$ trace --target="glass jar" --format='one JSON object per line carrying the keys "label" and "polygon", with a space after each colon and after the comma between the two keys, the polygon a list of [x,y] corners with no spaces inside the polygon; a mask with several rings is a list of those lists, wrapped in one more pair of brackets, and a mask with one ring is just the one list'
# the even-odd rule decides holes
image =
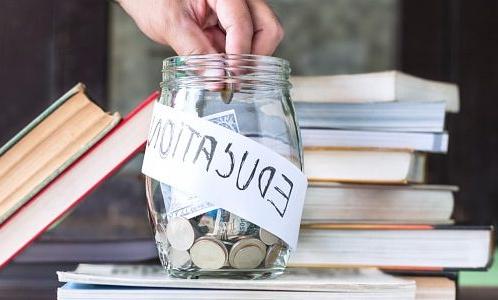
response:
{"label": "glass jar", "polygon": [[[212,55],[180,56],[164,59],[162,90],[159,102],[172,108],[203,118],[237,132],[273,150],[302,170],[302,148],[293,105],[289,94],[290,84],[288,80],[290,71],[288,61],[279,58],[251,55],[210,54]],[[288,245],[271,233],[244,219],[222,208],[206,211],[202,204],[202,195],[191,195],[146,176],[146,185],[149,213],[161,262],[169,274],[176,277],[189,278],[204,276],[224,276],[248,278],[269,277],[283,273],[290,253]]]}

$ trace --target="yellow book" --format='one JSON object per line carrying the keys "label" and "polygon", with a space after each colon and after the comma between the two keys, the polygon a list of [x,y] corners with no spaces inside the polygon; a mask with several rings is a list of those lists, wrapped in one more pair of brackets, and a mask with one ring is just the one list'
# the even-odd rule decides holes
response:
{"label": "yellow book", "polygon": [[105,112],[87,97],[84,84],[78,84],[66,94],[56,101],[22,130],[12,139],[0,149],[0,225],[18,209],[50,182],[116,125],[118,124],[120,117],[118,113],[110,114]]}
{"label": "yellow book", "polygon": [[304,151],[305,172],[310,182],[344,182],[394,184],[421,183],[425,181],[425,154],[405,149],[386,149],[364,148],[305,148]]}

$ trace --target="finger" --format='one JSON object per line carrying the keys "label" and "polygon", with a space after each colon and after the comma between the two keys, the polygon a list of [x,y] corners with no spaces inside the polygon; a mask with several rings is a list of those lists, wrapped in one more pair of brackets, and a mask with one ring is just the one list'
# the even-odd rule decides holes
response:
{"label": "finger", "polygon": [[225,33],[216,25],[208,28],[205,28],[204,31],[205,35],[207,36],[211,43],[217,51],[218,53],[222,53],[225,52],[225,45],[226,41],[225,37]]}
{"label": "finger", "polygon": [[175,1],[148,1],[144,3],[134,0],[120,0],[120,3],[135,21],[140,29],[150,38],[158,43],[170,45],[179,55],[204,54],[217,53],[197,23],[195,23],[185,7],[183,2]]}
{"label": "finger", "polygon": [[216,14],[214,13],[208,13],[204,22],[202,29],[205,29],[211,27],[218,26],[218,18]]}
{"label": "finger", "polygon": [[193,21],[187,18],[180,22],[176,24],[172,25],[173,29],[167,40],[170,46],[180,55],[210,54],[218,52],[212,44],[201,28]]}
{"label": "finger", "polygon": [[208,0],[209,5],[217,14],[220,25],[226,33],[226,39],[225,52],[229,54],[245,54],[251,52],[251,48],[253,33],[253,25],[249,9],[245,0]]}
{"label": "finger", "polygon": [[247,2],[252,18],[254,30],[254,36],[253,36],[251,53],[261,55],[271,55],[276,49],[279,44],[282,40],[284,35],[284,31],[280,23],[272,10],[264,0],[248,0]]}

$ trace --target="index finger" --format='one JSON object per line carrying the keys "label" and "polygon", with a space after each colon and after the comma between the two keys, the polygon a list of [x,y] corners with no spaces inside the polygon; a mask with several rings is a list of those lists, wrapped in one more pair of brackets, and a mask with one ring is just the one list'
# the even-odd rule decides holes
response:
{"label": "index finger", "polygon": [[210,6],[216,13],[220,24],[226,33],[226,39],[225,52],[228,54],[246,54],[251,53],[252,40],[254,31],[249,8],[245,0],[209,0],[208,2]]}
{"label": "index finger", "polygon": [[271,55],[275,50],[281,41],[284,35],[284,31],[277,18],[268,4],[263,0],[248,0],[247,3],[252,16],[254,33],[252,44],[252,53],[260,55]]}

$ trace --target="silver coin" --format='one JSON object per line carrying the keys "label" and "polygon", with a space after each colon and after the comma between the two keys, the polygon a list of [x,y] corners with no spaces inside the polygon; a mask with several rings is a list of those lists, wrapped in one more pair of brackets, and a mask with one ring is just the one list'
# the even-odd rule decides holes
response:
{"label": "silver coin", "polygon": [[260,240],[259,239],[248,236],[242,236],[244,237],[240,237],[239,241],[235,244],[234,245],[235,248],[239,248],[238,247],[242,248],[248,245],[253,244],[260,248],[262,251],[266,253],[266,245]]}
{"label": "silver coin", "polygon": [[177,250],[188,250],[193,244],[197,236],[196,232],[189,221],[182,217],[175,217],[168,221],[166,230],[167,238],[171,246]]}
{"label": "silver coin", "polygon": [[230,251],[229,258],[230,265],[235,268],[240,269],[248,269],[255,268],[261,264],[265,257],[266,253],[266,245],[261,241],[255,238],[243,238],[234,244]]}
{"label": "silver coin", "polygon": [[260,248],[254,245],[250,245],[241,249],[237,252],[235,254],[231,263],[232,267],[239,269],[253,269],[258,267],[261,263],[265,257],[264,253],[262,252]]}
{"label": "silver coin", "polygon": [[191,266],[192,262],[189,254],[188,251],[178,250],[177,250],[173,248],[169,248],[168,255],[168,260],[172,267],[175,268],[183,269],[188,268]]}
{"label": "silver coin", "polygon": [[264,261],[265,268],[272,268],[275,263],[284,249],[284,246],[280,244],[275,244],[269,247],[265,258],[265,263]]}
{"label": "silver coin", "polygon": [[271,246],[272,245],[280,242],[280,239],[271,233],[266,230],[262,228],[260,228],[259,233],[259,237],[261,241],[267,245]]}
{"label": "silver coin", "polygon": [[198,267],[202,269],[211,270],[220,269],[225,265],[227,260],[228,252],[226,248],[223,243],[216,239],[211,237],[200,237],[193,245],[190,250],[190,255],[193,263]]}

